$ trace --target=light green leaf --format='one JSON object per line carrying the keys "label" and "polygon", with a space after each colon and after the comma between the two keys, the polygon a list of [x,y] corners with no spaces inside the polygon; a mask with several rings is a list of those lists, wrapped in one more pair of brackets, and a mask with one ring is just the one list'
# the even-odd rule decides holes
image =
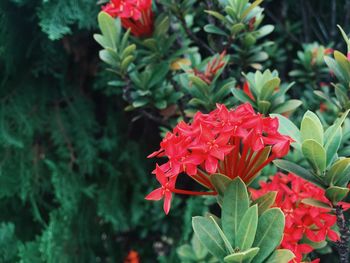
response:
{"label": "light green leaf", "polygon": [[253,263],[262,263],[276,248],[280,243],[282,239],[285,222],[285,218],[283,212],[278,208],[271,208],[261,215],[258,221],[258,225],[257,229],[256,236],[253,246],[255,247],[259,247],[260,249],[259,253],[253,258]]}
{"label": "light green leaf", "polygon": [[326,175],[326,179],[330,186],[331,185],[346,186],[350,178],[350,158],[344,158],[335,162],[327,173]]}
{"label": "light green leaf", "polygon": [[278,159],[279,160],[274,160],[273,162],[277,167],[281,169],[295,174],[312,183],[316,185],[317,186],[324,188],[323,184],[310,172],[304,168],[296,164],[286,160]]}
{"label": "light green leaf", "polygon": [[259,206],[255,205],[251,207],[250,207],[244,215],[239,225],[237,234],[236,238],[237,240],[235,245],[241,250],[245,250],[250,249],[254,241],[256,233],[258,221],[258,207]]}
{"label": "light green leaf", "polygon": [[104,43],[106,44],[105,48],[108,47],[114,49],[112,50],[116,50],[117,46],[117,40],[119,36],[120,30],[120,22],[116,22],[115,19],[110,16],[106,13],[104,12],[100,12],[98,16],[98,22],[104,39]]}
{"label": "light green leaf", "polygon": [[301,130],[300,128],[302,141],[303,143],[305,140],[312,139],[319,143],[319,144],[323,146],[323,127],[317,115],[310,111],[307,111],[304,116],[301,123]]}
{"label": "light green leaf", "polygon": [[219,259],[220,259],[224,258],[227,254],[224,241],[222,239],[212,219],[196,216],[198,217],[193,217],[192,221],[192,225],[195,233],[202,244],[207,248],[210,253]]}
{"label": "light green leaf", "polygon": [[260,249],[258,247],[254,247],[245,251],[232,254],[225,257],[224,260],[225,263],[250,263],[252,259],[256,256]]}
{"label": "light green leaf", "polygon": [[266,263],[287,263],[292,260],[295,256],[290,250],[286,249],[279,249],[275,251],[274,251],[272,255],[267,259]]}
{"label": "light green leaf", "polygon": [[275,191],[271,191],[260,197],[253,202],[253,204],[257,204],[258,206],[258,214],[260,215],[263,213],[273,205],[275,201],[277,194],[277,192]]}
{"label": "light green leaf", "polygon": [[286,102],[280,105],[273,109],[273,112],[276,113],[284,113],[292,111],[299,107],[302,103],[300,100],[293,100],[295,99],[287,101]]}
{"label": "light green leaf", "polygon": [[214,25],[210,24],[208,24],[204,26],[204,31],[208,33],[216,34],[218,35],[227,36],[227,33],[218,27]]}
{"label": "light green leaf", "polygon": [[[325,145],[327,163],[326,166],[329,167],[333,162],[337,155],[338,150],[340,146],[342,138],[342,130],[340,127],[336,130],[334,131],[334,129],[330,129],[331,127],[327,129],[325,133],[325,138],[326,147]],[[332,135],[329,134],[329,132],[334,132],[334,134]]]}
{"label": "light green leaf", "polygon": [[279,121],[279,131],[281,134],[290,136],[295,142],[291,144],[293,147],[299,150],[301,150],[301,135],[299,129],[295,126],[296,125],[287,118],[279,114],[270,114],[271,117],[277,117]]}
{"label": "light green leaf", "polygon": [[331,200],[333,204],[336,204],[341,201],[347,196],[349,192],[349,188],[344,187],[332,186],[327,189],[326,190],[326,197],[330,200]]}
{"label": "light green leaf", "polygon": [[302,151],[305,157],[308,161],[314,170],[319,174],[320,174],[325,171],[326,167],[326,153],[324,148],[319,143],[312,139],[307,139],[309,140],[305,140],[302,144]]}
{"label": "light green leaf", "polygon": [[311,198],[306,198],[301,200],[302,203],[307,205],[316,207],[320,208],[324,208],[328,209],[332,208],[329,204],[322,202],[322,201]]}
{"label": "light green leaf", "polygon": [[246,186],[242,180],[238,177],[229,184],[225,193],[224,196],[222,211],[222,222],[223,230],[229,241],[234,248],[237,242],[236,237],[238,230],[238,228],[242,218],[249,207],[249,198]]}

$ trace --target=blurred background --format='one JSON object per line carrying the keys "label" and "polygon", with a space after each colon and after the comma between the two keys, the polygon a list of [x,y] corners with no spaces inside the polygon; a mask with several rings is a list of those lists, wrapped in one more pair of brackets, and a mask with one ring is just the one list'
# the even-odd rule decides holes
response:
{"label": "blurred background", "polygon": [[[179,262],[175,248],[192,238],[191,217],[203,213],[205,198],[176,197],[169,216],[163,215],[161,203],[147,202],[143,198],[156,184],[151,175],[155,160],[147,160],[145,156],[157,149],[161,138],[158,123],[135,112],[125,112],[121,89],[106,84],[113,78],[98,57],[99,46],[91,37],[97,30],[97,15],[101,7],[95,0],[0,0],[0,262],[40,263],[108,262],[123,262],[127,258],[138,257],[132,251],[136,251],[141,262]],[[302,63],[305,56],[319,46],[335,48],[345,51],[345,47],[336,25],[340,23],[346,32],[350,32],[350,0],[264,0],[265,22],[276,26],[269,38],[273,43],[264,49],[271,58],[262,64],[263,68],[278,69],[283,81],[296,81],[297,85],[293,88],[294,96],[309,98],[302,108],[319,109],[319,102],[313,102],[304,85],[317,85],[322,82],[325,65],[323,60],[316,61],[312,67]],[[206,1],[197,1],[193,8],[206,9]],[[203,23],[196,21],[196,25],[199,29]]]}

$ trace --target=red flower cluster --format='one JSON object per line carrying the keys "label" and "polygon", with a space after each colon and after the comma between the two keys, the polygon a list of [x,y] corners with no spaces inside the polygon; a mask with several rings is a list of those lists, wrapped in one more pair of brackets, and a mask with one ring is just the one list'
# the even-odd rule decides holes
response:
{"label": "red flower cluster", "polygon": [[[161,149],[153,153],[148,157],[167,157],[168,161],[155,169],[153,172],[162,186],[150,193],[145,199],[150,200],[159,200],[164,198],[164,207],[165,213],[169,213],[172,193],[196,195],[217,195],[210,179],[210,175],[214,173],[221,173],[232,179],[238,177],[249,184],[264,167],[276,158],[282,157],[288,153],[292,138],[282,135],[278,131],[279,123],[277,118],[266,117],[255,112],[249,103],[245,103],[232,110],[227,109],[224,105],[217,105],[217,109],[206,115],[198,111],[191,124],[180,122],[173,131],[168,133],[160,144]],[[174,188],[179,174],[186,174],[208,189],[212,192],[198,192],[183,190]]]}
{"label": "red flower cluster", "polygon": [[200,78],[208,84],[210,84],[219,70],[224,67],[225,64],[224,59],[226,54],[226,50],[225,50],[217,57],[216,57],[209,62],[208,63],[206,67],[205,72],[202,72],[196,69],[193,70],[194,74]]}
{"label": "red flower cluster", "polygon": [[336,216],[331,214],[329,209],[316,207],[305,204],[301,202],[303,199],[310,198],[318,200],[331,205],[329,201],[325,196],[325,191],[303,179],[292,174],[285,175],[281,173],[278,173],[272,177],[270,182],[261,182],[261,189],[257,190],[251,189],[252,198],[255,199],[271,191],[278,191],[274,206],[281,208],[285,215],[286,223],[284,231],[284,236],[281,244],[281,248],[285,248],[291,250],[296,256],[291,262],[296,263],[302,261],[303,256],[313,251],[313,247],[301,241],[304,236],[314,242],[318,242],[325,241],[326,237],[333,241],[337,241],[339,237],[337,233],[331,229],[336,222]]}
{"label": "red flower cluster", "polygon": [[152,4],[152,0],[111,0],[108,4],[102,7],[102,10],[108,14],[113,17],[120,17],[123,27],[128,29],[130,28],[132,34],[138,37],[144,37],[151,36],[153,32],[153,26],[154,22],[153,19]]}

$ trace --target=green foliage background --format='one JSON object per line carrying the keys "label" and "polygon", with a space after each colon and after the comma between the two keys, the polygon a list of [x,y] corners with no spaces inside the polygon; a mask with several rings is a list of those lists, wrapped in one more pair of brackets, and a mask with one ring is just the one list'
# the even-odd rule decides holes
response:
{"label": "green foliage background", "polygon": [[[131,248],[139,251],[143,262],[176,262],[174,247],[183,240],[189,240],[192,232],[190,224],[192,215],[202,214],[204,200],[199,198],[184,200],[176,198],[170,217],[165,218],[161,210],[161,205],[144,201],[144,197],[155,182],[150,179],[151,163],[144,157],[155,148],[159,141],[157,125],[143,118],[136,118],[130,113],[122,112],[125,106],[119,92],[112,92],[107,95],[101,92],[111,78],[110,73],[104,72],[97,55],[99,48],[92,38],[97,26],[96,17],[100,8],[94,0],[1,0],[0,5],[0,213],[0,262],[20,262],[24,263],[41,262],[57,263],[78,262],[121,262]],[[295,52],[301,49],[300,43],[315,41],[325,44],[341,42],[334,26],[337,22],[348,26],[350,8],[343,8],[339,13],[339,6],[349,6],[349,1],[341,1],[335,14],[329,1],[270,1],[264,3],[268,9],[268,19],[277,26],[274,34],[277,53],[264,65],[279,69],[283,78],[288,80],[291,63],[284,63],[295,57]],[[297,10],[306,10],[306,14]],[[302,94],[301,90],[294,95]]]}

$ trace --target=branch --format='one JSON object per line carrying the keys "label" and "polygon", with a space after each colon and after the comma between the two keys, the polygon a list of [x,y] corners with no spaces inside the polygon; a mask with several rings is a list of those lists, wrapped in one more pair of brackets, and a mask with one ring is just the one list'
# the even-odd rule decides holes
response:
{"label": "branch", "polygon": [[214,55],[216,52],[208,45],[194,34],[191,30],[187,25],[184,17],[181,13],[180,15],[177,15],[177,17],[181,23],[181,24],[184,29],[186,33],[193,41],[204,49],[205,49],[212,55]]}
{"label": "branch", "polygon": [[349,221],[346,220],[344,215],[344,211],[341,205],[337,205],[336,207],[336,211],[337,223],[339,229],[340,235],[340,240],[335,243],[340,257],[340,263],[349,263],[349,244],[350,236]]}

